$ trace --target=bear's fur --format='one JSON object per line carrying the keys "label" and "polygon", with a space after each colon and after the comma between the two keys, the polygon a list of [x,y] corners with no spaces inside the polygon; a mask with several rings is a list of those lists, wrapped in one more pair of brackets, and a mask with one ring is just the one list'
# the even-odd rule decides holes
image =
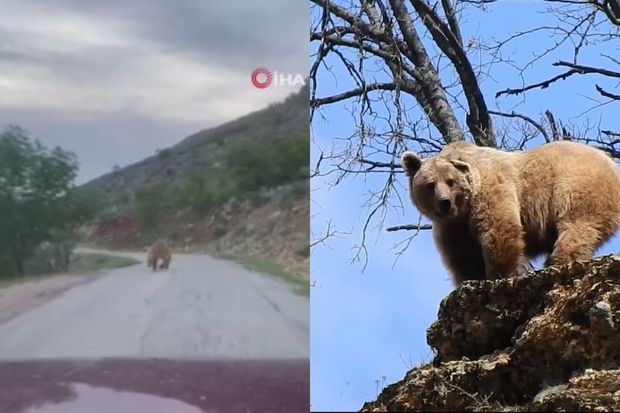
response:
{"label": "bear's fur", "polygon": [[545,265],[561,265],[579,259],[590,259],[598,247],[614,235],[620,225],[620,177],[612,160],[604,152],[583,144],[559,140],[528,151],[510,153],[460,142],[448,145],[435,157],[422,161],[414,152],[405,152],[400,160],[409,178],[410,199],[420,212],[433,222],[433,236],[445,264],[452,274],[455,284],[471,279],[495,279],[511,276],[526,259],[548,254]]}
{"label": "bear's fur", "polygon": [[171,250],[164,241],[158,241],[149,248],[147,255],[147,266],[152,268],[154,272],[157,268],[158,261],[162,260],[159,269],[168,269],[171,259]]}

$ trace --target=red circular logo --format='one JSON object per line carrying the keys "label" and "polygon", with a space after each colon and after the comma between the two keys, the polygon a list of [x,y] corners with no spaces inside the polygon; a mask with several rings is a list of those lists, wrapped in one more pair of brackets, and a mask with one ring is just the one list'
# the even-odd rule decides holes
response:
{"label": "red circular logo", "polygon": [[251,79],[254,86],[260,89],[267,88],[271,84],[272,80],[272,74],[270,70],[262,67],[256,69],[252,72]]}

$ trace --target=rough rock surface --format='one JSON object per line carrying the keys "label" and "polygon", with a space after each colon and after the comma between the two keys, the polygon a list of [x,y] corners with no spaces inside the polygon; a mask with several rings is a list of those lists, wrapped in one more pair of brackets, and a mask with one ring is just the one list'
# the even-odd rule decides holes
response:
{"label": "rough rock surface", "polygon": [[385,388],[375,401],[364,404],[362,411],[620,411],[620,256],[607,256],[588,261],[576,262],[560,268],[551,267],[522,276],[494,281],[467,281],[442,301],[437,320],[427,331],[427,341],[437,354],[432,363],[415,368],[407,373],[404,379]]}

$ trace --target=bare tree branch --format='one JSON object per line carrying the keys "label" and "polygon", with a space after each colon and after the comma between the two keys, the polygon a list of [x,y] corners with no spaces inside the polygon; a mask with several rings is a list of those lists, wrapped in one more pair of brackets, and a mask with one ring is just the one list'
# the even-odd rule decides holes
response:
{"label": "bare tree branch", "polygon": [[553,62],[553,66],[561,66],[568,67],[576,71],[576,73],[583,74],[595,73],[610,77],[620,78],[620,72],[613,71],[605,69],[588,66],[576,64],[564,61],[559,61],[554,63]]}
{"label": "bare tree branch", "polygon": [[396,19],[406,44],[411,52],[411,56],[415,65],[423,75],[426,82],[420,86],[422,86],[425,98],[430,107],[425,107],[425,111],[432,111],[436,112],[436,123],[434,122],[447,143],[463,140],[463,134],[452,109],[446,97],[437,72],[433,66],[429,56],[422,42],[415,29],[414,25],[402,0],[389,0]]}
{"label": "bare tree branch", "polygon": [[450,0],[441,0],[443,9],[444,9],[447,20],[451,31],[461,47],[463,47],[463,42],[461,33],[454,8]]}
{"label": "bare tree branch", "polygon": [[327,228],[325,234],[319,237],[315,237],[313,242],[310,245],[310,249],[320,244],[325,244],[329,240],[333,238],[342,238],[342,234],[343,235],[347,234],[345,232],[339,231],[332,229],[332,223],[329,219],[327,223]]}
{"label": "bare tree branch", "polygon": [[467,3],[481,5],[494,3],[500,0],[457,0],[462,3]]}
{"label": "bare tree branch", "polygon": [[403,167],[399,164],[393,163],[379,162],[362,159],[357,160],[361,163],[367,164],[371,165],[371,168],[382,167],[393,169],[401,168]]}
{"label": "bare tree branch", "polygon": [[[353,97],[360,96],[372,91],[379,90],[395,91],[399,86],[394,82],[390,83],[377,83],[364,85],[364,87],[357,88],[352,90],[328,97],[315,99],[311,100],[310,105],[311,108],[315,108],[319,106],[333,103]],[[413,90],[403,83],[400,87],[401,89],[408,90],[413,94]]]}
{"label": "bare tree branch", "polygon": [[620,1],[616,0],[604,0],[600,2],[596,0],[546,0],[547,2],[554,3],[574,4],[579,5],[590,5],[603,12],[611,23],[615,25],[620,26]]}
{"label": "bare tree branch", "polygon": [[538,129],[543,136],[546,142],[550,142],[549,136],[542,125],[531,118],[525,115],[520,114],[513,111],[509,113],[502,112],[490,110],[489,113],[495,115],[506,117],[515,118],[519,118],[524,120],[531,124]]}
{"label": "bare tree branch", "polygon": [[546,89],[550,84],[559,80],[564,80],[574,74],[579,72],[576,70],[570,70],[564,73],[553,77],[547,80],[520,88],[513,89],[509,88],[499,91],[495,95],[495,99],[503,95],[517,95],[525,92],[535,88]]}
{"label": "bare tree branch", "polygon": [[460,79],[469,107],[469,113],[467,117],[467,123],[478,145],[496,147],[496,144],[485,100],[479,87],[477,79],[470,62],[466,55],[462,45],[446,24],[442,22],[433,10],[422,0],[410,0],[413,6],[421,17],[436,43],[451,61]]}
{"label": "bare tree branch", "polygon": [[611,93],[606,91],[601,87],[597,84],[596,86],[595,84],[596,89],[602,96],[615,100],[620,100],[620,95],[614,94]]}
{"label": "bare tree branch", "polygon": [[391,232],[403,230],[428,230],[432,229],[432,225],[428,224],[422,225],[415,225],[411,224],[409,225],[403,225],[391,227],[386,228],[386,231]]}
{"label": "bare tree branch", "polygon": [[551,111],[547,110],[545,112],[545,116],[546,116],[549,122],[552,133],[552,137],[554,141],[560,139],[557,126],[554,115],[553,115]]}

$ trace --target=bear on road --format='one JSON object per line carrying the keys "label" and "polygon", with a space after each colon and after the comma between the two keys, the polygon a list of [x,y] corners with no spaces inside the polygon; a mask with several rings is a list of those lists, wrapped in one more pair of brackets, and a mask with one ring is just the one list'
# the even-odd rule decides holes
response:
{"label": "bear on road", "polygon": [[162,241],[158,241],[150,247],[147,254],[147,266],[153,269],[153,271],[157,270],[158,263],[161,259],[161,263],[158,269],[168,269],[171,259],[171,251],[167,244]]}

